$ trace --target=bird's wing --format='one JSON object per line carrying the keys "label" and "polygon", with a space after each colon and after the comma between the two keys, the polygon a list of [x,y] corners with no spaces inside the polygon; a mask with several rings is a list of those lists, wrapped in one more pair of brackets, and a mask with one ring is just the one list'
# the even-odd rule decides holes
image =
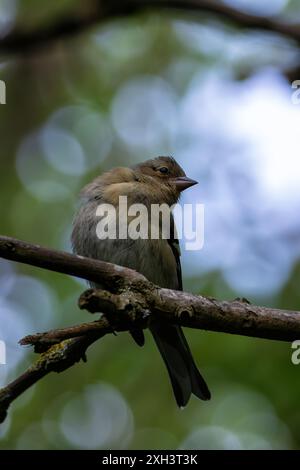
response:
{"label": "bird's wing", "polygon": [[180,259],[181,253],[180,246],[177,233],[176,227],[173,216],[171,219],[170,230],[170,237],[168,240],[169,246],[170,246],[174,256],[176,263],[178,285],[177,289],[179,290],[183,290],[182,275],[181,263]]}
{"label": "bird's wing", "polygon": [[[210,399],[210,393],[208,388],[193,359],[188,343],[180,326],[165,324],[161,322],[154,322],[150,329],[160,352],[166,365],[170,378],[177,403],[180,407],[186,405],[192,393],[201,399],[206,400]],[[176,261],[177,275],[178,284],[177,289],[183,291],[181,266],[180,257],[181,253],[175,224],[173,218],[171,220],[171,232],[168,241]]]}

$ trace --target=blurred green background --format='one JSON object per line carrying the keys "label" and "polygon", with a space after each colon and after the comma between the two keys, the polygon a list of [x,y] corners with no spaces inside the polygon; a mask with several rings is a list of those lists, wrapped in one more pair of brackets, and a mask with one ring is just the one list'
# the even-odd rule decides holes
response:
{"label": "blurred green background", "polygon": [[[205,246],[200,252],[182,252],[184,290],[225,299],[245,296],[254,303],[300,310],[300,174],[299,151],[300,107],[292,103],[292,91],[289,73],[300,61],[297,43],[272,33],[235,26],[210,14],[157,10],[99,24],[83,33],[31,51],[0,55],[0,79],[6,82],[6,105],[0,105],[0,226],[0,233],[55,248],[70,250],[69,236],[78,194],[84,184],[103,171],[117,165],[129,165],[157,155],[173,155],[190,175],[201,183],[185,194],[183,201],[205,203]],[[0,448],[5,449],[279,449],[297,449],[300,445],[300,366],[291,364],[291,344],[208,332],[186,330],[195,357],[212,391],[212,400],[206,404],[193,397],[186,409],[177,410],[164,366],[149,334],[144,349],[137,348],[128,334],[107,337],[90,347],[87,364],[80,363],[62,374],[51,374],[15,402],[9,410],[9,417],[0,429]],[[36,358],[31,350],[17,345],[23,335],[89,320],[89,314],[77,309],[77,297],[87,286],[77,279],[0,260],[0,338],[7,344],[7,365],[0,365],[0,382],[3,386],[24,370]],[[0,0],[0,37],[5,37],[14,28],[30,31],[72,15],[83,15],[94,3],[74,1]],[[278,15],[288,20],[300,20],[300,6],[298,1],[276,0],[269,2],[233,0],[227,4],[258,15]]]}

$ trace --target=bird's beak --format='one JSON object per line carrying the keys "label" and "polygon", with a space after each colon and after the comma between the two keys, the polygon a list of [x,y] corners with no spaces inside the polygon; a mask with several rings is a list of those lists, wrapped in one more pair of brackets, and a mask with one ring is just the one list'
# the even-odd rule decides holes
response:
{"label": "bird's beak", "polygon": [[198,184],[198,182],[185,176],[183,177],[178,177],[173,180],[177,190],[181,192],[188,188],[197,184]]}

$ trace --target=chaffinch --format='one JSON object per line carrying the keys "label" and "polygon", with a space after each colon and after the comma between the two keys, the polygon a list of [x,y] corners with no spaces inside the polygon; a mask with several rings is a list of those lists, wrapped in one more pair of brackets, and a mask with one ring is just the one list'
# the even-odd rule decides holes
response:
{"label": "chaffinch", "polygon": [[[121,196],[126,196],[128,207],[134,204],[142,204],[147,207],[149,216],[149,227],[151,227],[150,213],[152,204],[166,204],[170,207],[177,203],[182,191],[197,183],[193,180],[187,178],[183,170],[172,157],[157,157],[129,168],[121,167],[113,169],[99,176],[92,182],[83,188],[81,195],[81,205],[74,219],[72,237],[72,243],[74,252],[80,255],[98,259],[134,269],[142,274],[149,280],[159,286],[182,291],[182,280],[179,243],[176,234],[172,213],[170,212],[171,233],[167,240],[161,236],[157,239],[142,239],[120,238],[118,229],[115,238],[98,239],[97,226],[99,219],[97,208],[102,204],[109,204],[113,206],[118,216],[122,209],[119,203]],[[180,327],[153,320],[149,327],[167,368],[177,403],[181,407],[185,406],[192,393],[204,401],[210,399],[210,392],[194,361],[186,339]],[[144,345],[144,337],[143,332],[134,330],[131,334],[139,345]],[[128,225],[120,227],[127,232],[129,219],[120,221],[117,216],[117,225],[120,230],[119,223]],[[160,226],[160,236],[162,231]]]}

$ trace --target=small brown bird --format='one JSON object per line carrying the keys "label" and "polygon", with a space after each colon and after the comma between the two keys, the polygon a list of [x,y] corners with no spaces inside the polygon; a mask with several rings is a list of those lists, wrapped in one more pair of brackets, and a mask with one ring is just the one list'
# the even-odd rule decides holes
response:
{"label": "small brown bird", "polygon": [[[112,204],[119,215],[119,196],[127,196],[128,207],[133,204],[143,204],[147,207],[149,215],[149,224],[151,224],[150,215],[152,204],[164,204],[171,206],[178,202],[181,192],[197,183],[186,176],[183,170],[172,157],[158,157],[139,164],[131,168],[115,168],[98,177],[81,191],[82,204],[74,219],[72,238],[72,244],[75,253],[85,256],[98,259],[134,269],[144,275],[148,280],[162,287],[178,290],[182,290],[182,280],[179,243],[175,235],[176,231],[172,214],[170,215],[171,231],[169,238],[149,239],[120,239],[99,239],[96,232],[96,227],[100,217],[96,215],[97,207],[101,204]],[[174,326],[158,321],[152,321],[150,330],[166,365],[178,406],[185,406],[192,393],[204,401],[210,399],[210,392],[194,361],[187,342],[182,330],[179,326]],[[144,336],[142,331],[135,331],[131,334],[139,345],[144,345]]]}

